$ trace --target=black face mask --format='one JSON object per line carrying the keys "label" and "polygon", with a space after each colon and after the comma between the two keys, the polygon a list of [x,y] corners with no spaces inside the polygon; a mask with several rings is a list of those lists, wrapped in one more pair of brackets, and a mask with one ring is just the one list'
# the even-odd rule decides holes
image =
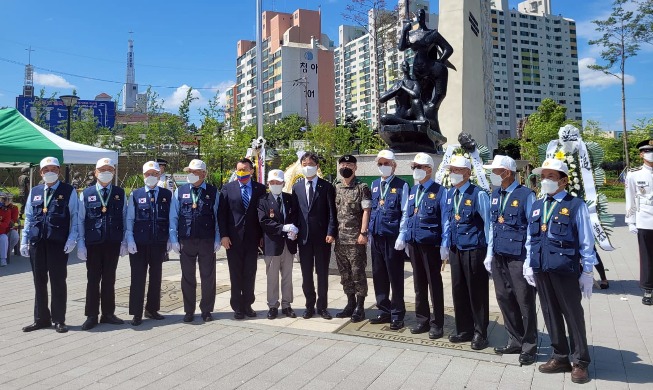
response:
{"label": "black face mask", "polygon": [[345,168],[340,168],[339,172],[342,177],[346,179],[351,177],[353,175],[353,171],[351,168],[343,167]]}

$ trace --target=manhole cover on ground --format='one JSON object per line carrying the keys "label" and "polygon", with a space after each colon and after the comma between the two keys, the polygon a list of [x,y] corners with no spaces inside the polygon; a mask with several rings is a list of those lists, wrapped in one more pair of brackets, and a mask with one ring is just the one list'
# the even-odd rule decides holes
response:
{"label": "manhole cover on ground", "polygon": [[[501,346],[506,344],[507,339],[507,335],[503,324],[503,320],[500,312],[489,312],[489,318],[488,335],[489,347],[480,351],[476,351],[472,350],[469,342],[456,344],[448,342],[448,335],[455,333],[454,311],[453,307],[445,307],[444,336],[440,339],[434,340],[428,339],[428,333],[418,334],[411,334],[409,328],[416,323],[413,303],[406,303],[407,312],[405,318],[405,327],[397,331],[389,330],[389,324],[382,324],[376,325],[370,324],[368,320],[357,323],[348,322],[336,331],[335,333],[364,337],[368,338],[444,348],[491,354],[494,354],[492,346]],[[368,319],[377,315],[377,308],[373,307],[366,310],[366,315]]]}
{"label": "manhole cover on ground", "polygon": [[[180,282],[178,281],[174,281],[162,280],[161,291],[161,307],[160,311],[165,312],[173,312],[179,309],[183,308],[183,300]],[[129,294],[130,286],[123,287],[115,289],[116,301],[116,306],[128,308],[129,306]],[[230,285],[216,285],[216,295],[230,290]],[[198,300],[201,298],[201,283],[197,283],[196,292],[196,296]],[[77,301],[84,302],[86,298],[82,298],[75,300]]]}

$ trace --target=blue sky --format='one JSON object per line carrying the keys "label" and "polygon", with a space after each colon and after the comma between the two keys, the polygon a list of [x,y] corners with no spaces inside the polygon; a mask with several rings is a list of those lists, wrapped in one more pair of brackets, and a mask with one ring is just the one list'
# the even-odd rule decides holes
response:
{"label": "blue sky", "polygon": [[[175,112],[189,85],[195,88],[200,99],[192,106],[191,121],[199,121],[197,109],[218,91],[223,92],[235,79],[236,42],[240,39],[255,39],[255,0],[202,0],[182,1],[160,0],[153,2],[143,0],[83,1],[74,0],[54,2],[46,0],[2,0],[3,21],[0,25],[0,106],[15,106],[15,98],[22,90],[24,66],[28,59],[27,47],[32,46],[31,61],[36,68],[35,91],[45,86],[48,95],[72,93],[73,87],[83,99],[91,99],[103,91],[115,97],[124,84],[128,31],[134,31],[136,78],[142,93],[149,85],[158,86],[155,90],[165,101],[166,109]],[[553,12],[578,21],[579,55],[583,117],[601,122],[604,129],[621,129],[621,100],[617,78],[586,70],[585,65],[600,61],[598,49],[587,46],[588,40],[596,36],[591,20],[608,16],[612,0],[552,0]],[[653,77],[650,71],[653,61],[653,46],[649,45],[627,64],[628,125],[641,118],[653,118]],[[263,0],[263,9],[290,13],[298,8],[316,9],[321,4],[323,32],[337,43],[338,25],[346,23],[342,15],[348,0]],[[431,8],[437,11],[437,0],[431,0]],[[518,0],[509,0],[510,7],[516,7]],[[395,1],[387,0],[394,7]]]}

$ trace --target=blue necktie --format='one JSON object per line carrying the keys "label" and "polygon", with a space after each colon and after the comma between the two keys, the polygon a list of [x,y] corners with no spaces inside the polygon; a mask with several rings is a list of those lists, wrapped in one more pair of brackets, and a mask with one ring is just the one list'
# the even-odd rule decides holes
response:
{"label": "blue necktie", "polygon": [[242,187],[243,192],[242,193],[242,199],[244,208],[247,209],[249,205],[250,200],[249,189],[246,185]]}

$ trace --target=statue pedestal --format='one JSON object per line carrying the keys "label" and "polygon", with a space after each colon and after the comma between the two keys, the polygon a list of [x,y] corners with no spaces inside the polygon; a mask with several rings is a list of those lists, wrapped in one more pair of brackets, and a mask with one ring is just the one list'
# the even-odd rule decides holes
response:
{"label": "statue pedestal", "polygon": [[447,142],[447,138],[440,134],[430,129],[428,125],[400,124],[394,125],[381,125],[379,133],[382,139],[396,152],[418,153],[416,152],[436,153],[439,146]]}

